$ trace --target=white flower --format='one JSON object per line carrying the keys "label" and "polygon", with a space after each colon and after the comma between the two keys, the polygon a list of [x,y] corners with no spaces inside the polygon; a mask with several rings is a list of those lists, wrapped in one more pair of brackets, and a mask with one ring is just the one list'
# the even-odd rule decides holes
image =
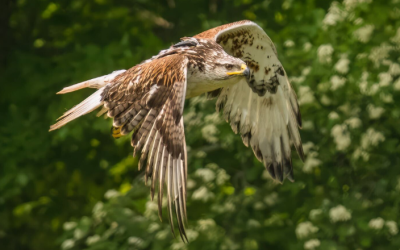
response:
{"label": "white flower", "polygon": [[322,210],[320,209],[312,209],[309,213],[309,217],[311,220],[315,220],[316,219],[322,214]]}
{"label": "white flower", "polygon": [[318,153],[316,152],[310,152],[308,155],[306,160],[303,166],[303,172],[308,173],[312,173],[313,169],[319,166],[322,162],[322,161],[316,158],[318,155]]}
{"label": "white flower", "polygon": [[389,72],[392,76],[395,76],[400,75],[400,65],[396,63],[392,63],[391,65],[390,63]]}
{"label": "white flower", "polygon": [[386,223],[385,224],[388,229],[389,233],[393,235],[396,235],[398,232],[398,227],[396,222],[394,221],[386,221]]}
{"label": "white flower", "polygon": [[82,238],[85,234],[84,231],[78,228],[74,230],[74,238],[78,240]]}
{"label": "white flower", "polygon": [[331,85],[332,86],[330,87],[332,91],[333,89],[333,91],[344,85],[346,82],[346,78],[341,77],[336,75],[333,75],[330,79]]}
{"label": "white flower", "polygon": [[314,143],[310,141],[309,142],[303,143],[303,150],[304,154],[305,154],[307,155],[314,146]]}
{"label": "white flower", "polygon": [[137,237],[132,236],[127,239],[128,244],[133,245],[138,247],[142,247],[143,245],[143,241],[142,239]]}
{"label": "white flower", "polygon": [[304,42],[303,49],[306,53],[307,52],[311,50],[312,46],[312,44],[308,42],[306,42],[305,44]]}
{"label": "white flower", "polygon": [[336,2],[332,2],[332,3],[327,14],[326,15],[323,21],[323,24],[327,26],[333,26],[340,22],[344,20],[346,16],[346,13],[342,11],[339,7],[339,3],[335,1]]}
{"label": "white flower", "polygon": [[336,144],[336,146],[337,150],[342,151],[346,149],[347,149],[351,142],[350,134],[349,134],[347,130],[347,126],[343,124],[343,125],[338,124],[334,126],[331,131],[331,136],[333,137]]}
{"label": "white flower", "polygon": [[230,177],[226,172],[224,169],[219,169],[217,172],[217,176],[216,181],[217,185],[223,185],[226,181],[230,179]]}
{"label": "white flower", "polygon": [[284,46],[287,47],[293,47],[295,44],[292,40],[288,40],[284,42]]}
{"label": "white flower", "polygon": [[384,86],[389,86],[391,81],[392,81],[393,78],[392,77],[389,73],[383,72],[378,75],[379,80],[380,78],[379,85],[383,87]]}
{"label": "white flower", "polygon": [[218,128],[213,124],[206,124],[201,130],[203,138],[207,140],[207,141],[211,143],[215,143],[218,141],[218,137],[216,136],[219,132]]}
{"label": "white flower", "polygon": [[117,190],[113,189],[111,189],[107,191],[104,195],[105,198],[108,199],[116,198],[116,197],[120,196],[120,194]]}
{"label": "white flower", "polygon": [[334,51],[333,47],[329,44],[323,44],[325,45],[320,45],[318,49],[318,56],[320,63],[324,64],[331,63],[332,59],[331,56]]}
{"label": "white flower", "polygon": [[67,231],[74,229],[77,225],[77,223],[75,222],[66,222],[63,224],[63,228],[66,232]]}
{"label": "white flower", "polygon": [[186,250],[187,248],[187,247],[184,242],[176,242],[171,245],[171,250]]}
{"label": "white flower", "polygon": [[61,246],[62,249],[69,249],[74,247],[75,243],[76,242],[72,239],[68,239],[64,241]]}
{"label": "white flower", "polygon": [[186,232],[187,237],[190,243],[191,242],[193,241],[198,237],[199,233],[197,231],[189,229],[187,229]]}
{"label": "white flower", "polygon": [[167,229],[163,230],[162,230],[158,232],[157,233],[155,237],[160,240],[163,240],[167,238],[167,237],[170,233],[171,232]]}
{"label": "white flower", "polygon": [[160,224],[158,223],[151,223],[148,228],[147,231],[150,233],[152,233],[158,230],[159,228],[160,230]]}
{"label": "white flower", "polygon": [[362,125],[362,121],[358,118],[357,117],[354,117],[350,118],[346,120],[345,119],[345,124],[349,125],[350,127],[350,128],[354,129],[360,127]]}
{"label": "white flower", "polygon": [[272,206],[277,203],[278,199],[278,194],[275,192],[272,193],[268,195],[264,198],[265,203],[269,206]]}
{"label": "white flower", "polygon": [[365,21],[363,19],[359,17],[360,18],[356,18],[354,21],[355,26],[356,25],[360,25]]}
{"label": "white flower", "polygon": [[317,232],[319,229],[318,227],[314,226],[311,222],[307,221],[301,223],[299,223],[296,228],[295,232],[298,239],[302,239],[307,237],[312,234]]}
{"label": "white flower", "polygon": [[208,202],[207,201],[214,198],[214,194],[208,190],[205,186],[201,186],[201,187],[194,191],[192,195],[192,199],[196,200],[200,200],[204,202]]}
{"label": "white flower", "polygon": [[94,218],[98,220],[100,220],[104,217],[105,217],[107,213],[106,212],[103,208],[104,208],[104,204],[103,203],[99,201],[100,202],[97,202],[94,206],[92,211],[93,215]]}
{"label": "white flower", "polygon": [[374,25],[366,25],[360,28],[355,31],[354,31],[353,35],[355,36],[357,40],[363,43],[367,43],[370,39],[374,29],[375,28]]}
{"label": "white flower", "polygon": [[204,231],[209,230],[214,227],[215,227],[216,224],[214,220],[212,219],[201,219],[197,221],[198,227],[196,227],[200,230],[198,231]]}
{"label": "white flower", "polygon": [[329,212],[329,215],[332,222],[335,223],[339,221],[347,221],[351,219],[351,214],[344,206],[340,205],[337,206],[332,208],[331,208]]}
{"label": "white flower", "polygon": [[398,78],[394,83],[394,89],[398,91],[400,91],[400,78]]}
{"label": "white flower", "polygon": [[362,135],[361,142],[361,147],[364,149],[369,149],[371,145],[372,146],[375,146],[384,141],[385,139],[384,135],[381,133],[376,131],[372,128],[369,128],[366,133]]}
{"label": "white flower", "polygon": [[364,161],[368,161],[369,159],[369,153],[362,149],[363,148],[358,148],[354,151],[353,156],[353,158],[357,160],[358,159],[361,157],[362,157]]}
{"label": "white flower", "polygon": [[380,46],[372,48],[369,54],[368,58],[374,63],[375,67],[379,67],[383,61],[384,60],[389,57],[389,53],[392,49],[393,48],[385,43],[382,43]]}
{"label": "white flower", "polygon": [[192,179],[188,179],[187,182],[187,188],[190,189],[194,188],[195,187],[197,183]]}
{"label": "white flower", "polygon": [[95,244],[97,242],[101,239],[99,235],[92,235],[94,236],[89,236],[86,240],[86,244],[89,245]]}
{"label": "white flower", "polygon": [[370,104],[370,106],[369,104],[367,108],[369,115],[370,119],[376,119],[380,118],[382,114],[383,114],[385,110],[381,107],[375,107],[374,105]]}
{"label": "white flower", "polygon": [[309,86],[300,86],[299,89],[299,103],[302,104],[312,103],[315,100],[313,92],[310,88]]}
{"label": "white flower", "polygon": [[214,180],[215,178],[215,174],[211,169],[205,168],[201,168],[196,170],[195,175],[201,178],[205,182],[209,182]]}
{"label": "white flower", "polygon": [[375,229],[378,230],[383,228],[384,224],[384,220],[382,218],[378,217],[379,218],[372,219],[370,220],[368,225],[371,229]]}
{"label": "white flower", "polygon": [[390,94],[381,93],[380,96],[380,98],[383,102],[388,103],[393,103],[393,96]]}
{"label": "white flower", "polygon": [[311,239],[307,241],[304,244],[304,249],[309,250],[313,250],[318,247],[320,246],[320,241],[317,239]]}
{"label": "white flower", "polygon": [[350,60],[346,58],[341,58],[335,65],[335,67],[334,65],[336,71],[342,74],[346,74],[349,70],[349,68]]}
{"label": "white flower", "polygon": [[250,228],[254,229],[255,228],[259,228],[261,226],[260,222],[257,222],[259,221],[253,219],[249,219],[247,222],[247,226]]}
{"label": "white flower", "polygon": [[324,95],[323,95],[320,100],[322,104],[326,105],[330,105],[331,104],[331,100],[328,96]]}
{"label": "white flower", "polygon": [[311,71],[312,68],[311,67],[307,67],[302,70],[302,74],[303,76],[307,76]]}
{"label": "white flower", "polygon": [[396,32],[395,36],[390,39],[393,43],[400,44],[400,27],[399,27]]}
{"label": "white flower", "polygon": [[333,111],[329,113],[328,118],[331,120],[335,120],[339,118],[339,115],[334,111]]}

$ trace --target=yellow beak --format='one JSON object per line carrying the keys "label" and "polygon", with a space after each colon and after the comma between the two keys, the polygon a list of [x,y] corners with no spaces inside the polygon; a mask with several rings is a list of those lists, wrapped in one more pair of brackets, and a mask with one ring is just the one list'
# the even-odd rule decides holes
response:
{"label": "yellow beak", "polygon": [[232,72],[228,72],[227,75],[243,75],[244,72],[247,68],[246,64],[242,64],[241,66],[241,70],[239,71]]}

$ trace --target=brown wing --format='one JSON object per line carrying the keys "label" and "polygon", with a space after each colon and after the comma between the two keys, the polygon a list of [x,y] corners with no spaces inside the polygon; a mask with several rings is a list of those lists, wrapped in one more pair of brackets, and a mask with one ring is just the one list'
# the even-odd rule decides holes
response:
{"label": "brown wing", "polygon": [[158,199],[159,217],[162,218],[162,205],[164,182],[167,187],[167,193],[169,216],[172,231],[174,234],[173,219],[173,206],[176,214],[179,231],[182,239],[187,241],[184,224],[186,217],[186,195],[187,161],[186,147],[182,114],[184,105],[186,91],[188,58],[177,53],[149,60],[126,71],[120,71],[65,88],[60,93],[65,93],[92,86],[100,89],[60,117],[56,123],[50,127],[50,131],[58,129],[71,121],[104,105],[99,114],[106,114],[113,119],[114,132],[120,135],[125,135],[133,131],[131,143],[134,148],[134,154],[140,152],[139,169],[144,168],[146,181],[151,178],[151,198],[154,198],[155,190],[158,189]]}
{"label": "brown wing", "polygon": [[131,143],[134,148],[134,154],[141,152],[139,164],[139,169],[144,168],[146,181],[151,178],[151,196],[152,200],[158,183],[158,199],[159,217],[162,218],[162,203],[164,183],[166,183],[169,215],[172,231],[174,232],[172,212],[172,205],[174,205],[179,229],[182,239],[187,241],[184,224],[186,216],[186,196],[187,160],[183,121],[182,115],[185,99],[187,71],[187,58],[180,55],[170,55],[137,66],[115,77],[114,84],[107,86],[103,93],[104,106],[108,109],[108,116],[114,119],[113,126],[119,129],[122,136],[133,131]]}
{"label": "brown wing", "polygon": [[245,146],[251,145],[255,155],[265,166],[273,178],[281,182],[286,177],[293,181],[290,143],[292,142],[301,158],[304,158],[300,135],[298,129],[301,125],[301,117],[296,95],[289,82],[286,73],[278,59],[276,48],[263,29],[253,22],[245,20],[220,26],[196,35],[196,38],[210,39],[219,43],[228,54],[242,59],[250,69],[250,78],[248,82],[243,80],[232,86],[209,93],[209,96],[219,96],[217,102],[217,111],[222,110],[226,121],[230,123],[234,133],[240,132]]}

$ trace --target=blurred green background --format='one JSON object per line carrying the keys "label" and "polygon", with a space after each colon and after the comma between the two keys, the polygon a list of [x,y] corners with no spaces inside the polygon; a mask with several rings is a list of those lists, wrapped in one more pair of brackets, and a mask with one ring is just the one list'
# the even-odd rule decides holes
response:
{"label": "blurred green background", "polygon": [[[0,10],[0,249],[173,249],[234,249],[326,249],[331,250],[400,249],[400,238],[398,232],[400,205],[400,106],[400,0],[346,0],[342,2],[307,0],[298,1],[246,0],[118,0],[35,0],[3,0]],[[209,28],[243,19],[253,20],[263,28],[275,43],[281,60],[299,97],[304,125],[301,131],[306,157],[304,164],[293,151],[295,183],[285,182],[282,186],[270,179],[263,166],[214,110],[215,100],[207,102],[204,96],[192,99],[185,104],[185,121],[189,160],[188,201],[188,230],[189,244],[183,244],[179,238],[173,238],[166,220],[159,222],[155,204],[149,200],[149,188],[144,186],[142,173],[137,171],[137,158],[133,158],[128,137],[115,141],[110,134],[111,121],[97,118],[92,113],[51,134],[48,129],[58,116],[94,91],[85,90],[62,96],[55,95],[62,87],[132,66],[177,42],[180,37],[194,35]]]}

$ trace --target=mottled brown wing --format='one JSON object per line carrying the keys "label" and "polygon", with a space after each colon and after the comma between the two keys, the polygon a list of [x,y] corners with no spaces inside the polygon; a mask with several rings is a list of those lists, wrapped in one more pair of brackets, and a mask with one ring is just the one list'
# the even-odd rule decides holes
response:
{"label": "mottled brown wing", "polygon": [[251,145],[255,155],[265,166],[273,178],[281,182],[286,177],[293,181],[293,175],[291,157],[291,142],[293,143],[300,157],[304,158],[301,140],[298,128],[301,127],[301,117],[296,95],[290,84],[286,73],[278,59],[275,46],[263,29],[253,22],[246,20],[220,26],[196,35],[195,38],[211,39],[220,44],[228,54],[242,59],[250,69],[250,77],[248,82],[242,80],[232,86],[224,88],[209,94],[209,96],[219,96],[217,102],[217,111],[223,111],[226,121],[230,123],[234,133],[240,132],[243,141],[246,146]]}
{"label": "mottled brown wing", "polygon": [[131,143],[134,148],[134,154],[141,153],[138,169],[145,168],[145,180],[151,179],[151,198],[154,198],[155,190],[158,189],[158,199],[159,217],[162,218],[162,205],[164,182],[167,188],[167,193],[169,216],[172,231],[174,232],[173,221],[173,205],[182,239],[187,241],[184,224],[186,217],[186,197],[187,161],[186,149],[182,114],[185,100],[187,72],[187,58],[180,55],[170,55],[141,64],[117,76],[112,85],[108,85],[104,91],[102,97],[108,116],[114,119],[113,126],[119,130],[122,135],[127,134],[133,131]]}

